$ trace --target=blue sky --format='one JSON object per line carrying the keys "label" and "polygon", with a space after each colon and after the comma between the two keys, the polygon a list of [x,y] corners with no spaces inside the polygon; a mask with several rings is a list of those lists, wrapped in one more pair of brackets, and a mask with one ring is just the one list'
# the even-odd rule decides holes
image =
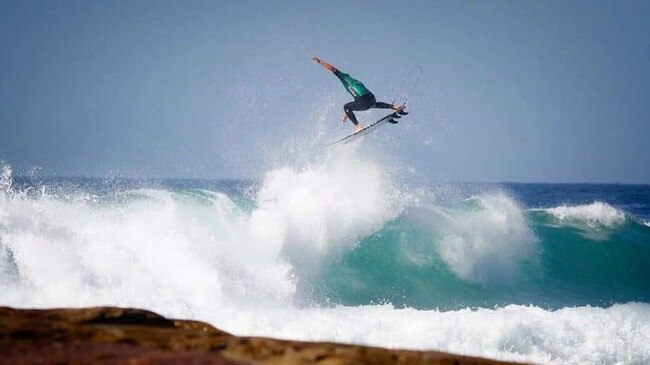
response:
{"label": "blue sky", "polygon": [[[281,163],[281,156],[319,153],[325,144],[352,131],[350,125],[341,125],[342,105],[350,99],[336,79],[308,60],[315,53],[364,82],[381,100],[390,101],[404,74],[414,66],[422,66],[425,72],[412,104],[412,114],[397,127],[385,127],[363,143],[379,146],[410,170],[431,180],[650,183],[650,2],[578,1],[525,2],[521,1],[370,1],[366,2],[158,1],[24,1],[0,3],[0,156],[21,174],[37,165],[43,175],[227,178],[256,176]],[[377,114],[361,113],[360,121],[370,122]]]}

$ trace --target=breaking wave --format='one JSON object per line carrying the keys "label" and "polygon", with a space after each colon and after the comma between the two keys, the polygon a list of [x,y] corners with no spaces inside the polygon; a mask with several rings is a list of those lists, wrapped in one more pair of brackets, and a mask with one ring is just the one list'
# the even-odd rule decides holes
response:
{"label": "breaking wave", "polygon": [[415,349],[436,349],[504,359],[545,363],[642,363],[650,361],[650,268],[650,227],[638,218],[604,202],[528,210],[507,189],[497,188],[451,197],[440,191],[420,191],[403,187],[387,168],[344,150],[310,166],[273,168],[258,182],[204,186],[166,186],[160,183],[128,185],[102,181],[45,180],[17,183],[5,164],[0,180],[0,304],[27,307],[114,305],[148,308],[170,316],[208,320],[222,329],[243,335],[258,335],[307,340],[326,340]]}

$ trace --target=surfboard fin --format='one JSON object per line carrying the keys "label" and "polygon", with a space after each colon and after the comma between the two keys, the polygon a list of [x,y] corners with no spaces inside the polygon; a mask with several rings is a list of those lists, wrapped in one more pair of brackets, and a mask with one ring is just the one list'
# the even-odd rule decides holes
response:
{"label": "surfboard fin", "polygon": [[400,110],[396,113],[402,115],[404,116],[409,114],[409,113],[402,109],[403,110]]}
{"label": "surfboard fin", "polygon": [[388,120],[389,123],[394,124],[398,124],[398,121],[395,120],[391,118],[392,119]]}

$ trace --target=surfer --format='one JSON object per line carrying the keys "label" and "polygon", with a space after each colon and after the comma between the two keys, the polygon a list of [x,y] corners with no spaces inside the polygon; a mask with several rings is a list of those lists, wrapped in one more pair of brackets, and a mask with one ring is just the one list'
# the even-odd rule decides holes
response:
{"label": "surfer", "polygon": [[359,81],[342,72],[329,63],[324,61],[313,55],[312,60],[327,70],[331,72],[340,79],[347,91],[354,97],[354,101],[345,104],[344,109],[345,113],[342,119],[345,124],[348,118],[349,118],[355,126],[355,131],[360,131],[362,127],[357,120],[353,111],[364,111],[371,108],[375,108],[399,110],[401,106],[382,102],[377,102],[375,96]]}

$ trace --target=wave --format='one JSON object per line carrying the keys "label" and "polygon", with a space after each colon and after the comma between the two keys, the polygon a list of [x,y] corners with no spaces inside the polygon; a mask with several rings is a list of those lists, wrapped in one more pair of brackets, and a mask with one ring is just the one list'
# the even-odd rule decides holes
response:
{"label": "wave", "polygon": [[613,227],[620,225],[625,221],[626,217],[624,212],[606,203],[597,201],[590,204],[574,206],[562,206],[544,209],[544,211],[552,215],[560,221],[578,221],[586,224],[593,228],[600,226]]}
{"label": "wave", "polygon": [[109,194],[73,199],[50,195],[44,191],[36,196],[17,194],[11,183],[10,169],[6,169],[4,189],[0,196],[0,264],[7,273],[0,278],[2,301],[19,305],[86,305],[99,302],[107,303],[128,298],[128,305],[146,305],[149,296],[172,303],[182,297],[181,304],[192,308],[202,303],[265,301],[271,303],[291,303],[295,298],[297,286],[315,275],[330,258],[352,249],[358,240],[378,229],[400,211],[399,190],[392,186],[388,174],[373,162],[350,158],[329,160],[324,164],[302,169],[280,168],[268,173],[249,208],[236,203],[245,200],[221,193],[195,189],[176,191],[157,189],[126,190]]}
{"label": "wave", "polygon": [[[422,242],[421,245],[431,245],[450,269],[461,279],[486,284],[502,280],[509,280],[516,272],[519,261],[529,255],[534,249],[534,237],[527,224],[523,211],[513,199],[502,192],[497,192],[470,197],[450,206],[428,205],[421,206],[406,212],[404,219],[419,226],[419,234],[425,236],[427,242]],[[417,262],[417,255],[410,255]]]}
{"label": "wave", "polygon": [[514,360],[555,363],[616,362],[641,363],[649,361],[650,311],[650,275],[650,227],[625,211],[598,201],[592,204],[528,210],[504,189],[490,189],[467,196],[436,191],[409,191],[386,167],[344,151],[309,166],[280,168],[269,171],[253,190],[149,187],[93,190],[51,186],[29,191],[15,187],[9,167],[3,168],[0,196],[0,304],[32,307],[115,305],[150,308],[169,316],[205,319],[228,331],[248,335],[266,335],[309,340],[330,340],[386,346],[444,350]]}
{"label": "wave", "polygon": [[[99,297],[107,301],[123,291],[140,286],[164,291],[185,290],[185,282],[193,282],[190,290],[211,291],[212,301],[264,301],[281,305],[294,302],[309,305],[391,303],[401,307],[457,309],[469,306],[487,306],[530,303],[548,308],[576,305],[607,305],[618,302],[650,300],[649,272],[644,263],[650,260],[650,230],[643,222],[606,203],[526,210],[507,192],[496,188],[463,198],[441,197],[438,192],[410,193],[395,183],[390,172],[373,162],[349,156],[343,159],[336,157],[306,168],[278,168],[267,173],[252,196],[193,188],[176,190],[141,188],[96,195],[71,192],[52,195],[45,188],[36,195],[26,195],[12,187],[10,169],[5,168],[0,208],[0,262],[4,271],[0,284],[15,290],[4,296],[9,302],[24,303],[65,301],[72,291],[90,292],[89,301]],[[122,265],[136,278],[96,265],[97,260]],[[169,267],[174,277],[168,283],[157,267]],[[49,288],[68,285],[67,289],[56,293]],[[178,295],[171,292],[168,301],[173,302]]]}

